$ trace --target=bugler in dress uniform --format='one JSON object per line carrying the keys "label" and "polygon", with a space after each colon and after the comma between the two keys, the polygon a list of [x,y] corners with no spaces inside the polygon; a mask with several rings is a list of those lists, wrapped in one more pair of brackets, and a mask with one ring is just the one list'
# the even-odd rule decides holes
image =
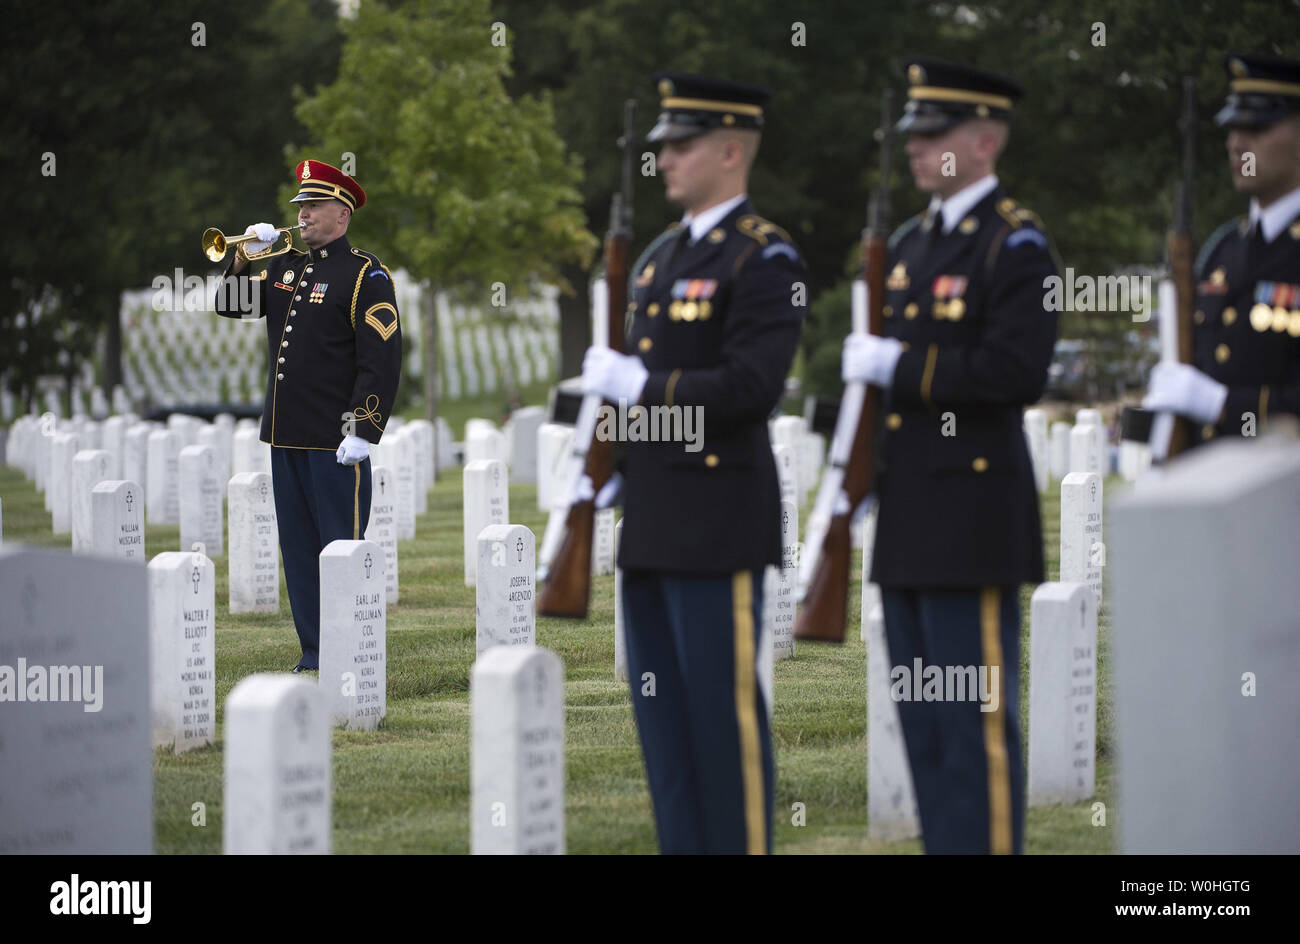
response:
{"label": "bugler in dress uniform", "polygon": [[663,144],[658,167],[670,198],[689,212],[650,245],[631,270],[627,356],[593,347],[584,362],[584,388],[613,400],[702,413],[704,438],[695,450],[681,441],[632,441],[623,446],[624,521],[619,560],[623,573],[629,676],[661,848],[665,852],[770,852],[774,772],[767,713],[756,677],[763,567],[781,563],[779,486],[766,422],[780,398],[801,330],[801,312],[792,302],[794,286],[806,279],[801,258],[785,230],[759,216],[745,195],[748,168],[757,147],[767,93],[752,86],[695,76],[660,75],[661,113],[647,140]]}
{"label": "bugler in dress uniform", "polygon": [[1155,369],[1144,407],[1171,410],[1196,420],[1201,442],[1219,435],[1256,435],[1276,413],[1300,414],[1300,159],[1300,62],[1255,56],[1230,55],[1224,60],[1229,79],[1229,95],[1215,122],[1228,130],[1227,148],[1236,189],[1251,195],[1250,216],[1222,224],[1205,243],[1197,261],[1197,302],[1193,319],[1194,365],[1162,364]]}
{"label": "bugler in dress uniform", "polygon": [[[993,170],[1020,86],[1000,76],[932,59],[912,59],[905,65],[910,97],[897,129],[910,133],[907,151],[918,188],[933,195],[928,211],[904,223],[891,239],[883,338],[851,335],[844,352],[844,379],[874,383],[884,390],[872,580],[881,586],[890,658],[893,666],[982,667],[999,683],[993,710],[977,701],[899,702],[927,852],[1010,852],[1022,849],[1024,804],[1018,716],[1019,583],[1043,581],[1043,551],[1036,489],[1022,426],[1022,408],[1040,398],[1056,336],[1056,315],[1044,309],[1044,279],[1058,271],[1053,251],[1037,217],[1002,192]],[[940,170],[945,157],[956,157],[951,176]]]}
{"label": "bugler in dress uniform", "polygon": [[[271,445],[278,522],[290,601],[303,650],[299,668],[314,669],[318,664],[319,614],[319,553],[332,539],[360,539],[367,526],[370,502],[370,466],[367,443],[378,443],[393,405],[400,376],[401,336],[392,276],[376,256],[351,246],[345,234],[351,212],[365,204],[364,190],[350,177],[324,162],[309,160],[298,164],[300,218],[308,251],[292,250],[271,260],[250,295],[235,291],[218,293],[217,312],[228,317],[266,317],[269,372],[260,438]],[[235,259],[227,273],[243,279],[241,260]],[[227,300],[252,297],[255,305],[246,309]]]}

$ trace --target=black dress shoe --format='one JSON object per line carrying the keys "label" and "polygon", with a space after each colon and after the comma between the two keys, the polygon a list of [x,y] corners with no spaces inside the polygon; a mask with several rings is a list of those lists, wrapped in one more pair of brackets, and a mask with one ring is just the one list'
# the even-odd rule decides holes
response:
{"label": "black dress shoe", "polygon": [[300,664],[291,669],[293,674],[300,674],[306,672],[312,672],[317,671],[317,669],[304,666]]}

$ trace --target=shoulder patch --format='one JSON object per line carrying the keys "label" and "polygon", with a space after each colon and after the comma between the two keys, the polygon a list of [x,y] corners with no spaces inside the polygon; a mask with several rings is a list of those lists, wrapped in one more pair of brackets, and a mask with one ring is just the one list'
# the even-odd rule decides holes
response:
{"label": "shoulder patch", "polygon": [[1009,249],[1013,249],[1020,245],[1029,244],[1044,249],[1048,249],[1048,242],[1045,236],[1040,230],[1030,227],[1022,227],[1011,232],[1005,239],[1005,246]]}
{"label": "shoulder patch", "polygon": [[380,268],[370,271],[367,276],[369,278],[380,276],[391,281],[391,279],[385,268],[381,266]]}
{"label": "shoulder patch", "polygon": [[774,236],[788,243],[792,241],[787,231],[773,223],[753,214],[748,214],[739,218],[736,225],[738,232],[756,241],[762,246],[767,246],[770,238]]}
{"label": "shoulder patch", "polygon": [[888,248],[891,253],[896,250],[897,246],[914,230],[919,226],[923,218],[923,214],[916,214],[897,227],[888,239]]}
{"label": "shoulder patch", "polygon": [[769,244],[762,251],[761,258],[768,259],[777,256],[784,256],[795,262],[799,262],[799,255],[795,248],[787,242]]}
{"label": "shoulder patch", "polygon": [[1245,217],[1237,217],[1222,224],[1206,239],[1199,252],[1195,262],[1194,269],[1198,280],[1205,280],[1205,270],[1211,257],[1227,237],[1237,229],[1241,223],[1245,222]]}

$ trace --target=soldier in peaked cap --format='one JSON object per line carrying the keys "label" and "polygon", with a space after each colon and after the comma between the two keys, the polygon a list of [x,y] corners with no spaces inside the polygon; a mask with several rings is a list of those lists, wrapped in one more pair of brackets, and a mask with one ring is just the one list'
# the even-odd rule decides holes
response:
{"label": "soldier in peaked cap", "polygon": [[691,75],[657,75],[662,112],[646,140],[661,144],[658,165],[669,198],[686,212],[647,248],[631,270],[627,354],[600,347],[589,348],[584,361],[583,390],[622,405],[683,410],[703,418],[703,442],[628,442],[623,448],[622,474],[611,488],[625,491],[625,516],[619,555],[631,690],[661,849],[665,853],[770,853],[774,771],[768,713],[757,679],[763,568],[781,563],[779,487],[766,420],[780,400],[801,329],[801,311],[793,302],[795,285],[806,279],[802,258],[785,231],[757,214],[747,195],[748,173],[757,152],[767,92],[754,86]]}
{"label": "soldier in peaked cap", "polygon": [[1229,79],[1228,99],[1214,120],[1227,131],[1226,144],[1234,188],[1250,197],[1249,215],[1223,224],[1207,240],[1197,261],[1197,301],[1194,316],[1194,364],[1160,363],[1153,371],[1144,408],[1176,412],[1198,423],[1200,442],[1221,435],[1256,435],[1276,413],[1300,414],[1300,62],[1260,56],[1228,55],[1224,60]]}
{"label": "soldier in peaked cap", "polygon": [[[345,235],[353,212],[365,204],[365,192],[355,180],[331,165],[308,159],[297,166],[299,221],[306,249],[274,257],[262,273],[250,276],[242,246],[227,271],[227,277],[255,280],[256,291],[232,290],[217,293],[217,312],[227,317],[266,317],[268,352],[268,376],[260,439],[271,446],[273,486],[286,582],[302,653],[295,672],[319,668],[319,554],[332,540],[360,540],[368,524],[371,483],[370,444],[378,443],[396,396],[401,364],[401,336],[392,277],[377,257],[352,246]],[[259,239],[245,244],[251,254],[267,249],[277,234],[271,223],[258,223],[247,229]],[[236,300],[252,298],[251,309]]]}
{"label": "soldier in peaked cap", "polygon": [[1020,625],[1019,585],[1045,579],[1037,493],[1022,426],[1022,409],[1041,396],[1056,336],[1056,315],[1044,308],[1044,279],[1059,270],[1040,220],[1002,192],[995,170],[1021,88],[1011,79],[939,60],[916,58],[905,63],[909,99],[897,129],[909,133],[906,151],[917,188],[931,197],[928,210],[904,223],[891,238],[883,337],[853,335],[844,343],[843,379],[876,384],[884,393],[881,465],[876,478],[878,513],[871,579],[881,587],[890,663],[909,672],[937,668],[947,680],[971,669],[988,683],[988,691],[944,691],[942,700],[909,700],[911,685],[898,704],[927,852],[1018,852],[1023,849],[1024,793],[1017,705]]}

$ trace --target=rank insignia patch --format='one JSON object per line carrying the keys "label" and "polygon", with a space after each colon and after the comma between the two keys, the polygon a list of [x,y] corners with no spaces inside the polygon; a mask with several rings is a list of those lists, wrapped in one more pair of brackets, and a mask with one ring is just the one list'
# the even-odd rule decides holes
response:
{"label": "rank insignia patch", "polygon": [[314,303],[322,303],[325,294],[328,287],[328,283],[315,283],[311,291],[309,298],[309,302]]}
{"label": "rank insignia patch", "polygon": [[365,312],[364,321],[378,333],[383,340],[388,341],[398,328],[398,318],[396,310],[392,304],[386,302],[382,302],[372,306]]}

